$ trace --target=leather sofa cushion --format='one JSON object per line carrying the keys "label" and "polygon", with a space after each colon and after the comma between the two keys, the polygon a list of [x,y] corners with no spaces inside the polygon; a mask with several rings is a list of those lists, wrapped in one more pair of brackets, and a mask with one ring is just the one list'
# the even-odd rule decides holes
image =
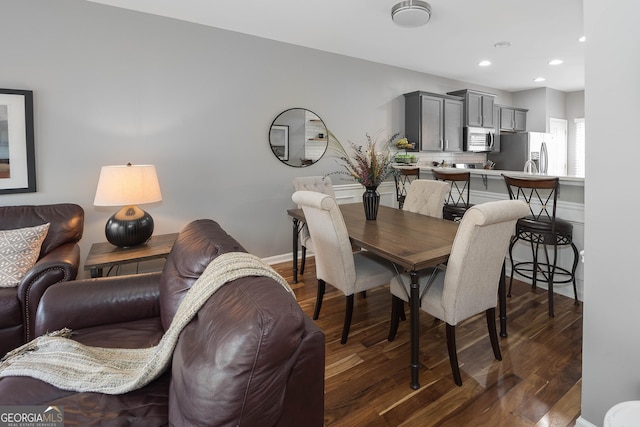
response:
{"label": "leather sofa cushion", "polygon": [[[7,377],[0,380],[0,394],[4,405],[35,405],[42,404],[63,406],[65,413],[65,426],[120,426],[125,419],[135,426],[151,426],[166,425],[168,410],[168,393],[170,381],[170,370],[166,371],[162,376],[145,387],[122,395],[107,395],[96,393],[79,393],[61,390],[42,381],[27,377]],[[106,326],[100,326],[76,331],[73,338],[84,344],[94,346],[136,348],[156,345],[163,333],[160,317],[156,317]]]}
{"label": "leather sofa cushion", "polygon": [[12,326],[18,326],[22,327],[23,320],[20,302],[15,288],[0,288],[0,329]]}

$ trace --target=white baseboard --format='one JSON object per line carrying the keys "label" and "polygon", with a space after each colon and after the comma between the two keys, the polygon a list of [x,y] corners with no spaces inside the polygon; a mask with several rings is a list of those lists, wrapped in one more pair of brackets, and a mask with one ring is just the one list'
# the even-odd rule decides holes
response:
{"label": "white baseboard", "polygon": [[597,427],[597,426],[585,420],[584,418],[580,417],[576,420],[575,427]]}
{"label": "white baseboard", "polygon": [[[269,265],[280,264],[280,263],[291,262],[291,264],[293,260],[293,256],[292,253],[285,253],[287,254],[283,254],[264,258],[262,258],[263,261]],[[301,258],[301,253],[299,253],[298,256],[298,260],[302,259]]]}

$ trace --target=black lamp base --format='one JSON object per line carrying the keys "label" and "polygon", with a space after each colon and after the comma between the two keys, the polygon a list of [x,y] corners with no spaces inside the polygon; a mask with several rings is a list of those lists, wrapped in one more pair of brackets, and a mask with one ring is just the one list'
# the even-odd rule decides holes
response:
{"label": "black lamp base", "polygon": [[153,233],[154,225],[152,217],[146,212],[136,206],[126,206],[109,218],[105,227],[105,234],[108,241],[112,244],[119,247],[130,247],[139,245],[147,242]]}

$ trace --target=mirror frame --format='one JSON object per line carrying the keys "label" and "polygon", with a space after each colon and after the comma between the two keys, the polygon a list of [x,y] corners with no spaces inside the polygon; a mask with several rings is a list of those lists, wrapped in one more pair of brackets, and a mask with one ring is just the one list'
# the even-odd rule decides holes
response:
{"label": "mirror frame", "polygon": [[[293,167],[306,167],[316,163],[323,157],[328,148],[328,129],[322,118],[312,111],[306,108],[298,107],[294,107],[285,110],[278,114],[272,122],[270,127],[268,136],[270,149],[279,161],[287,165]],[[314,142],[318,144],[317,150],[322,151],[317,158],[311,159],[301,158],[298,153],[302,150],[306,150],[306,145],[311,142]],[[287,113],[295,112],[297,109],[304,114],[303,121],[304,122],[303,135],[300,134],[300,126],[290,121],[285,120]],[[307,120],[307,114],[312,114],[315,118]],[[301,144],[298,148],[299,141],[291,138],[302,138]],[[296,160],[292,159],[294,155],[298,158]],[[311,133],[315,137],[309,137]],[[322,141],[324,141],[324,145],[322,148]]]}

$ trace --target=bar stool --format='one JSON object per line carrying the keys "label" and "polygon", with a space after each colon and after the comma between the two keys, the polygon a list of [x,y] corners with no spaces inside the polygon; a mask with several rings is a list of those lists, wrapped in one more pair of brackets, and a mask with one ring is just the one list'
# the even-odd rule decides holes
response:
{"label": "bar stool", "polygon": [[401,168],[396,170],[394,174],[393,173],[396,189],[396,193],[398,204],[399,209],[402,209],[404,204],[408,188],[413,180],[420,179],[420,168]]}
{"label": "bar stool", "polygon": [[432,170],[433,177],[437,180],[448,182],[452,187],[446,198],[443,207],[443,218],[457,222],[461,220],[465,212],[473,205],[469,203],[470,189],[470,172],[444,172]]}
{"label": "bar stool", "polygon": [[[509,247],[509,253],[511,261],[511,275],[508,293],[510,297],[514,272],[532,281],[532,287],[536,288],[537,281],[539,276],[547,282],[548,292],[549,316],[554,318],[553,297],[553,284],[573,283],[575,305],[579,305],[576,283],[575,273],[579,257],[579,253],[572,239],[573,225],[568,221],[556,217],[557,194],[559,187],[559,178],[524,178],[508,177],[503,174],[510,198],[523,200],[529,204],[531,215],[519,219],[516,224],[516,230]],[[533,261],[513,262],[512,250],[518,239],[530,243]],[[557,266],[557,258],[558,246],[571,246],[574,254],[573,264],[571,270]],[[545,259],[542,263],[538,256],[540,246],[544,249]],[[552,246],[552,259],[549,253],[549,246]]]}

